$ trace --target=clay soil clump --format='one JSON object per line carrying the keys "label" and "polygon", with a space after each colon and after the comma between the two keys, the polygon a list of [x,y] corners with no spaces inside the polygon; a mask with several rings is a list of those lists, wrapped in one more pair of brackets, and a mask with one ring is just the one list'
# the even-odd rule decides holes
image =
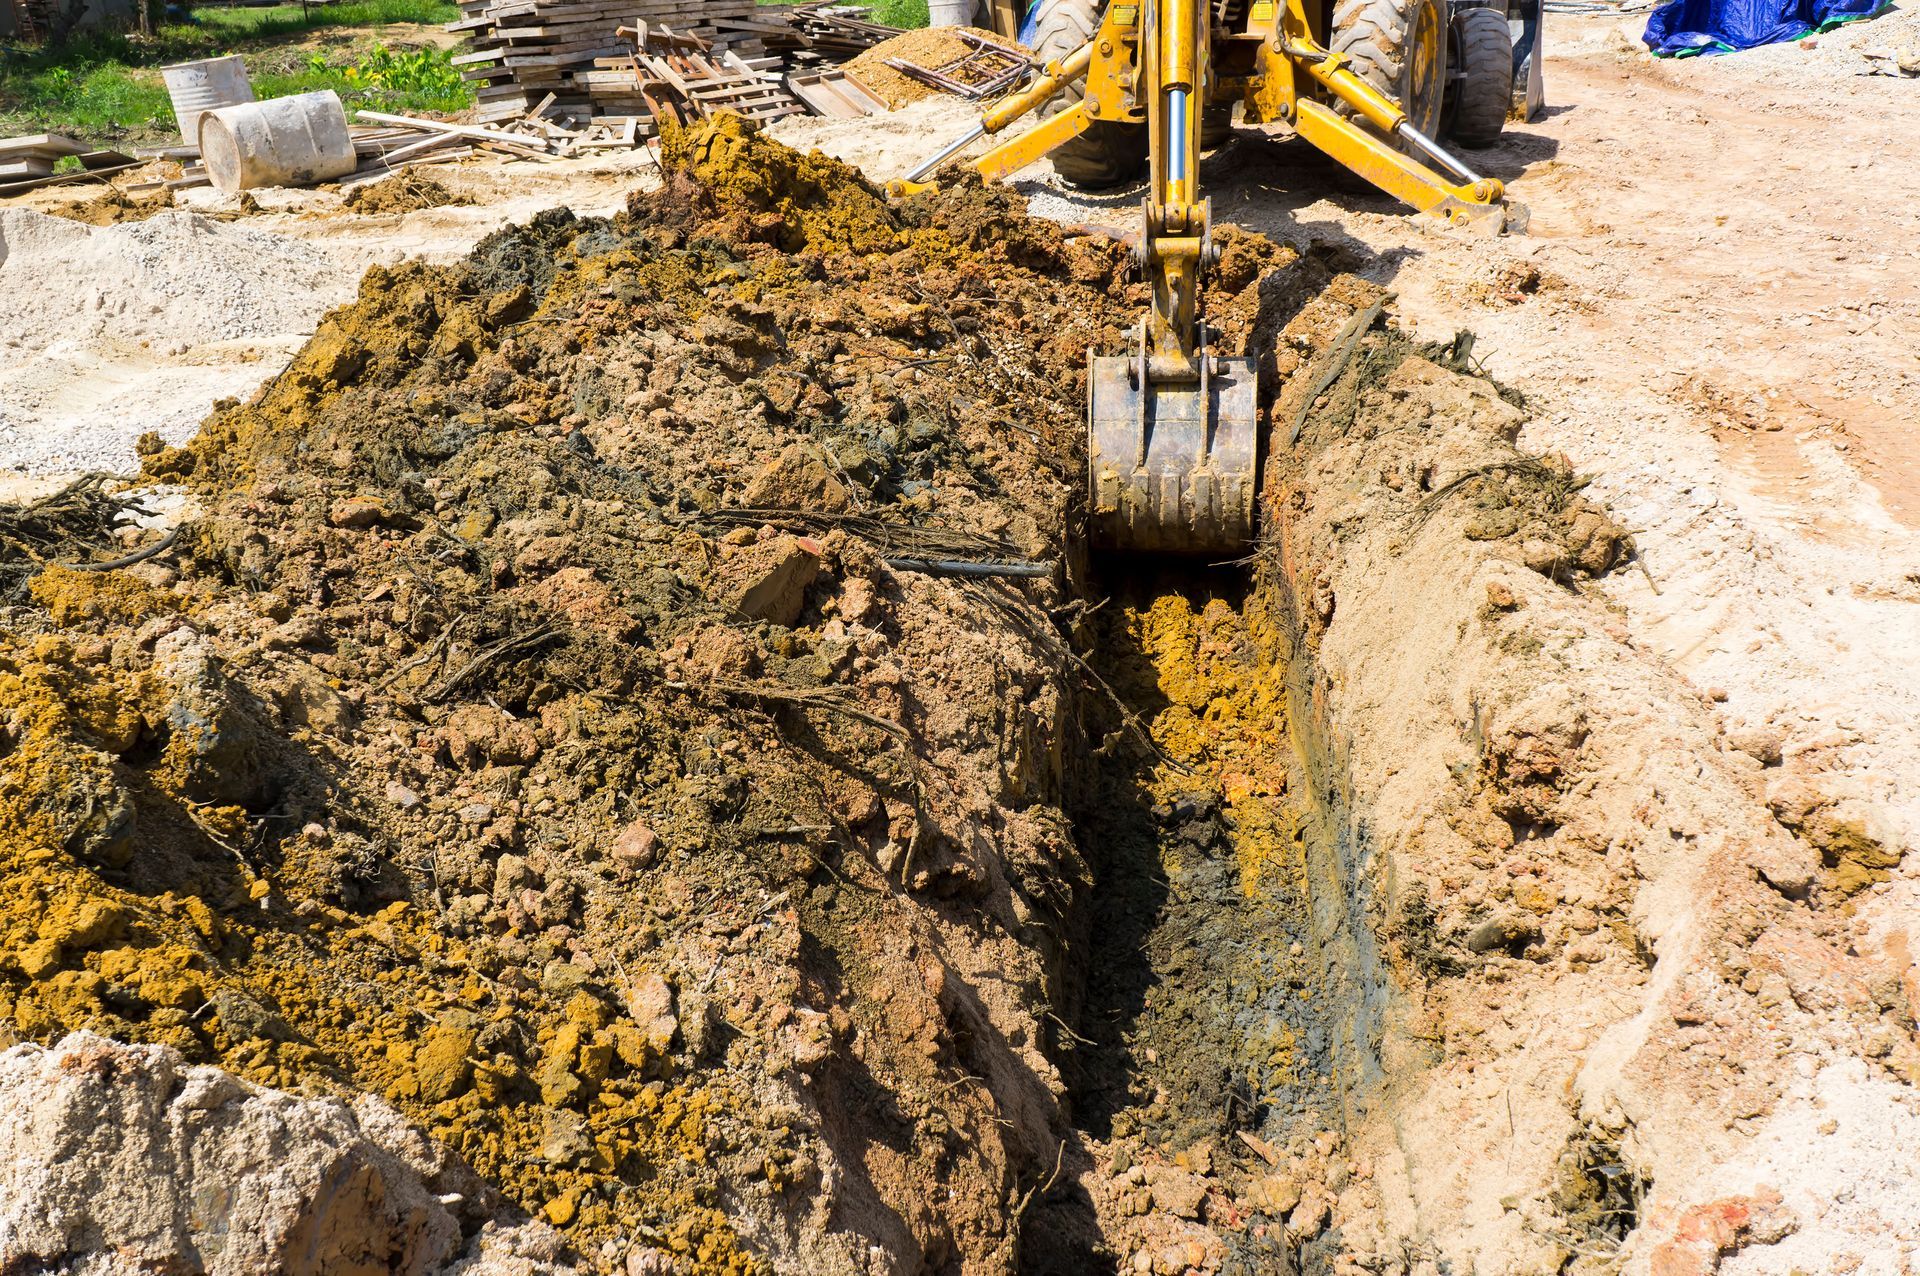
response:
{"label": "clay soil clump", "polygon": [[350,211],[364,215],[402,213],[443,206],[472,204],[471,197],[451,191],[436,179],[407,170],[381,180],[352,187],[343,197],[344,206]]}

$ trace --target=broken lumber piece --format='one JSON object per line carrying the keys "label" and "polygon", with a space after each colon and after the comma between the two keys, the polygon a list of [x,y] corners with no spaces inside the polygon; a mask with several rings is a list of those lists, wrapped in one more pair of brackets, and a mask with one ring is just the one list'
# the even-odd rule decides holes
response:
{"label": "broken lumber piece", "polygon": [[375,122],[402,125],[420,130],[438,132],[469,139],[537,150],[542,140],[525,134],[518,134],[472,125],[464,125],[362,109],[356,112],[357,117]]}

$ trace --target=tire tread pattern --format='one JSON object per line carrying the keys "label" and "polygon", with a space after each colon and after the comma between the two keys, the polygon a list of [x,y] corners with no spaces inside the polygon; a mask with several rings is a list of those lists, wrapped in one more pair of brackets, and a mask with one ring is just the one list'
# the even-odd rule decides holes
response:
{"label": "tire tread pattern", "polygon": [[[1333,14],[1332,52],[1346,54],[1355,73],[1368,84],[1406,109],[1409,105],[1402,101],[1403,83],[1406,72],[1407,41],[1418,7],[1434,0],[1341,0]],[[1414,111],[1407,110],[1414,126],[1431,135],[1438,131],[1438,102],[1431,104],[1429,120],[1414,118]],[[1352,118],[1354,111],[1343,101],[1334,108],[1341,114]]]}
{"label": "tire tread pattern", "polygon": [[1455,21],[1455,33],[1459,41],[1459,63],[1463,73],[1453,106],[1450,137],[1464,147],[1479,149],[1497,144],[1511,103],[1513,84],[1513,58],[1511,34],[1506,17],[1494,8],[1476,7],[1463,10]]}
{"label": "tire tread pattern", "polygon": [[[1070,185],[1085,189],[1104,189],[1136,180],[1146,167],[1149,141],[1147,125],[1096,120],[1084,133],[1053,150],[1051,157],[1057,175]],[[1102,0],[1045,0],[1035,27],[1034,56],[1040,64],[1065,57],[1087,42],[1098,28],[1104,7]],[[1047,117],[1082,100],[1082,84],[1077,82],[1064,88],[1041,113]]]}

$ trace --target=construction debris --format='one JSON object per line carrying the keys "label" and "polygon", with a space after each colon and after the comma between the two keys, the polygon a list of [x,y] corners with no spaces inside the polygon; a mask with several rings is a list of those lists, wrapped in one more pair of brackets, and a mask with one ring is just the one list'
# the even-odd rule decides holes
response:
{"label": "construction debris", "polygon": [[816,115],[831,118],[856,118],[884,112],[889,109],[886,102],[840,68],[830,68],[811,72],[797,72],[786,77],[788,89]]}
{"label": "construction debris", "polygon": [[[1017,73],[1009,83],[1015,83],[1031,64],[1022,50],[980,28],[942,27],[902,32],[847,62],[845,71],[894,110],[941,92],[961,92],[961,96],[973,96],[979,82],[990,79],[986,70],[1007,71],[1018,61]],[[943,77],[966,87],[966,92],[941,81]]]}
{"label": "construction debris", "polygon": [[[140,162],[118,151],[90,149],[86,144],[62,135],[45,133],[0,140],[0,198],[45,186],[100,179],[136,166]],[[78,170],[56,174],[54,169],[61,159],[76,158],[81,166]]]}
{"label": "construction debris", "polygon": [[483,127],[367,110],[358,111],[358,118],[384,127],[355,137],[363,159],[359,167],[341,182],[343,189],[378,180],[392,173],[415,165],[451,162],[484,151],[520,160],[544,161],[594,150],[635,148],[644,138],[630,119],[621,126],[571,117],[563,124],[543,113],[552,109],[552,94],[532,110],[497,127]]}
{"label": "construction debris", "polygon": [[84,144],[58,134],[39,134],[0,141],[0,179],[16,180],[48,176],[59,158],[82,153],[88,149]]}
{"label": "construction debris", "polygon": [[696,36],[677,34],[665,28],[651,28],[643,21],[618,30],[622,36],[634,40],[630,63],[636,87],[656,118],[665,117],[681,122],[726,111],[764,122],[803,112],[806,108],[785,89],[778,78],[766,78],[730,50],[714,51],[712,44]]}
{"label": "construction debris", "polygon": [[732,42],[745,38],[756,39],[767,52],[783,57],[792,68],[838,63],[901,33],[898,29],[867,20],[864,7],[820,1],[794,6],[760,6],[745,18],[719,17],[714,23],[722,38]]}
{"label": "construction debris", "polygon": [[[550,96],[550,105],[586,116],[594,114],[595,86],[578,78],[604,68],[603,59],[618,65],[630,52],[615,32],[620,23],[666,24],[685,34],[711,40],[717,33],[714,24],[719,18],[752,14],[753,0],[469,0],[461,5],[463,17],[446,28],[468,36],[474,51],[453,57],[464,78],[477,83],[477,122],[493,122],[517,117]],[[749,39],[731,42],[743,56],[759,56],[762,50]]]}
{"label": "construction debris", "polygon": [[[494,123],[555,112],[581,126],[597,121],[613,130],[602,142],[629,144],[654,135],[657,118],[694,119],[725,108],[765,122],[808,109],[784,81],[785,74],[822,70],[898,34],[896,29],[868,21],[865,8],[823,2],[790,7],[680,0],[655,0],[637,5],[546,0],[472,0],[447,30],[468,35],[474,49],[452,58],[466,79],[477,82],[475,122]],[[828,90],[836,113],[853,109],[853,96]]]}

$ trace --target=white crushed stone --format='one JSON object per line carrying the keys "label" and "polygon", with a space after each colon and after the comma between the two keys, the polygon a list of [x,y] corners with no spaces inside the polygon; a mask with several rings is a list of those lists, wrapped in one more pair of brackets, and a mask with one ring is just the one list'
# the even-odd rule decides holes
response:
{"label": "white crushed stone", "polygon": [[1845,1058],[1795,1086],[1742,1163],[1718,1168],[1715,1178],[1730,1191],[1753,1191],[1779,1185],[1796,1222],[1792,1233],[1774,1244],[1747,1247],[1721,1260],[1720,1276],[1789,1276],[1796,1272],[1852,1272],[1857,1276],[1904,1276],[1920,1258],[1920,1119],[1910,1087],[1872,1075],[1862,1060]]}
{"label": "white crushed stone", "polygon": [[175,210],[135,223],[96,227],[23,209],[0,210],[0,468],[32,474],[130,468],[134,439],[151,429],[173,444],[188,439],[218,397],[245,394],[284,364],[326,310],[352,298],[360,271],[299,240]]}
{"label": "white crushed stone", "polygon": [[302,242],[181,211],[165,212],[143,221],[98,227],[25,210],[0,210],[0,329],[14,348],[40,349],[55,341],[92,338],[184,340],[193,345],[310,330],[321,309],[351,290],[354,280],[327,254]]}

